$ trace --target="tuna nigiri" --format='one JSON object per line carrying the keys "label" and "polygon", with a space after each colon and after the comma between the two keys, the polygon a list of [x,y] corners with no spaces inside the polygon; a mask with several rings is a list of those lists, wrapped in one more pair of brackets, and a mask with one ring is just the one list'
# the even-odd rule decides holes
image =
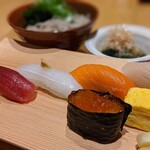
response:
{"label": "tuna nigiri", "polygon": [[37,94],[36,90],[36,86],[31,82],[29,81],[23,76],[16,71],[2,66],[0,66],[0,94],[5,97],[13,101],[20,103],[27,103],[34,100],[35,99]]}
{"label": "tuna nigiri", "polygon": [[80,66],[71,72],[70,73],[78,82],[84,89],[90,89],[102,92],[108,92],[123,100],[127,93],[130,88],[135,86],[133,82],[128,77],[124,75],[120,72],[108,66],[97,64],[86,64],[81,66]]}

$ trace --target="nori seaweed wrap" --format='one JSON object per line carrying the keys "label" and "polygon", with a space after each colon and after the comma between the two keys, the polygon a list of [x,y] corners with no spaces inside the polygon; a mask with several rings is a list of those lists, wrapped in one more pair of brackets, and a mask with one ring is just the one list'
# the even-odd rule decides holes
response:
{"label": "nori seaweed wrap", "polygon": [[69,128],[86,139],[92,140],[101,143],[109,143],[113,142],[118,139],[117,138],[124,125],[127,118],[132,109],[131,105],[128,104],[124,102],[120,99],[108,93],[98,92],[97,92],[93,90],[77,90],[79,91],[74,91],[70,94],[68,98],[67,115],[67,124]]}

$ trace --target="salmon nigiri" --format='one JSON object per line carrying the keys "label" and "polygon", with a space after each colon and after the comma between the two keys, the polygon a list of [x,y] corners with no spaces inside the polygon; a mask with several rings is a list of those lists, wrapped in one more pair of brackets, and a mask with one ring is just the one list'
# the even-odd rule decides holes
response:
{"label": "salmon nigiri", "polygon": [[120,72],[108,66],[97,64],[86,64],[81,66],[80,66],[71,72],[70,73],[78,82],[84,89],[90,89],[102,92],[109,92],[109,93],[118,97],[123,100],[127,93],[130,88],[135,86],[134,82],[131,80],[126,76]]}

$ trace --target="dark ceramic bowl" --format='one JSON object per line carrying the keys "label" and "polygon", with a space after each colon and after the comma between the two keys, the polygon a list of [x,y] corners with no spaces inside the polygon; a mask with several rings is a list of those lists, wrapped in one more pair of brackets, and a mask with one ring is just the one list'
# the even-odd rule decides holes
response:
{"label": "dark ceramic bowl", "polygon": [[89,34],[91,30],[95,20],[98,14],[98,12],[96,8],[89,4],[81,2],[68,2],[72,8],[78,11],[79,13],[84,14],[89,14],[90,16],[90,22],[87,24],[83,26],[70,30],[63,32],[54,33],[50,32],[39,32],[31,31],[27,30],[24,28],[25,22],[23,15],[24,11],[29,8],[32,4],[28,4],[20,7],[11,12],[8,17],[8,22],[9,24],[20,37],[26,41],[35,45],[39,45],[49,47],[66,49],[71,50],[75,50],[79,48],[84,40]]}

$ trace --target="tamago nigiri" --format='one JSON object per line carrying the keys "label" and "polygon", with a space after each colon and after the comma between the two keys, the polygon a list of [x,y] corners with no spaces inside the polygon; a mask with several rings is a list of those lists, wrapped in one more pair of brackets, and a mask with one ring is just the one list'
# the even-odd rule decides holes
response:
{"label": "tamago nigiri", "polygon": [[133,81],[131,80],[126,76],[120,72],[108,66],[97,64],[87,64],[80,66],[74,70],[69,73],[78,81],[78,83],[85,89],[90,89],[102,92],[109,92],[109,93],[118,97],[123,100],[127,93],[130,88],[135,86]]}

